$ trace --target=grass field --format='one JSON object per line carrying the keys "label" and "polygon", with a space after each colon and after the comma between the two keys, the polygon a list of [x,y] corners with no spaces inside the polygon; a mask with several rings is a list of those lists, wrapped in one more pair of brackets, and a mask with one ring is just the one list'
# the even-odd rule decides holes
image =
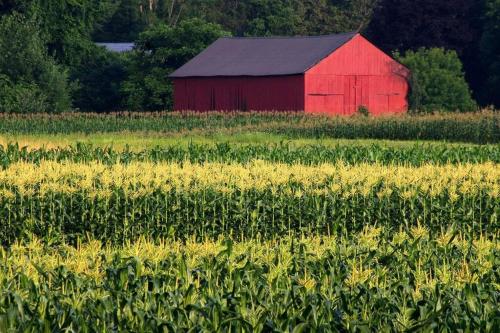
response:
{"label": "grass field", "polygon": [[118,115],[0,116],[0,256],[0,332],[77,331],[85,332],[104,331],[163,332],[194,331],[269,332],[470,331],[495,332],[500,325],[500,223],[500,145],[497,113],[416,117],[335,119],[276,113],[271,114],[187,115],[178,114]]}
{"label": "grass field", "polygon": [[405,147],[417,144],[433,146],[461,147],[469,147],[479,145],[474,143],[443,142],[430,140],[395,140],[373,139],[309,138],[291,138],[284,135],[255,132],[228,134],[211,134],[207,135],[197,134],[169,134],[145,132],[120,132],[87,134],[83,133],[61,134],[0,134],[0,144],[4,146],[10,143],[18,143],[21,147],[25,146],[31,149],[36,148],[58,148],[72,146],[82,143],[104,148],[109,147],[118,150],[122,150],[127,147],[133,151],[138,151],[167,146],[181,146],[185,147],[191,144],[206,145],[214,145],[220,143],[229,143],[237,145],[264,144],[268,145],[285,143],[298,147],[310,145],[321,145],[329,147],[342,146],[368,146],[375,144],[391,147]]}
{"label": "grass field", "polygon": [[[291,139],[284,135],[272,134],[259,132],[239,133],[231,135],[225,134],[215,134],[205,135],[195,134],[191,135],[179,134],[173,134],[125,132],[89,134],[80,133],[66,134],[6,134],[0,135],[0,144],[4,146],[10,143],[18,143],[21,147],[25,146],[31,149],[36,148],[61,148],[75,145],[81,143],[103,148],[108,147],[121,151],[127,147],[133,151],[140,151],[157,147],[174,146],[186,147],[191,144],[206,145],[214,145],[220,143],[230,143],[234,145],[265,144],[265,145],[287,143],[293,146],[320,145],[329,146],[345,145],[366,146],[375,143],[391,147],[406,146],[413,143],[427,143],[432,146],[441,143],[433,141],[407,141],[368,139],[330,139],[326,138],[320,139],[297,138]],[[475,144],[446,143],[450,146],[475,146]]]}

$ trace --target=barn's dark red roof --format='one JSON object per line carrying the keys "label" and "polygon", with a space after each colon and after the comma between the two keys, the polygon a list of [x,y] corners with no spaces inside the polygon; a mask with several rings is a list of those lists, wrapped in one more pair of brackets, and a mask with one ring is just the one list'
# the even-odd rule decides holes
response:
{"label": "barn's dark red roof", "polygon": [[169,76],[174,78],[193,77],[238,76],[271,76],[301,74],[314,66],[357,35],[356,31],[342,34],[310,37],[279,37],[257,38],[220,38],[197,56]]}

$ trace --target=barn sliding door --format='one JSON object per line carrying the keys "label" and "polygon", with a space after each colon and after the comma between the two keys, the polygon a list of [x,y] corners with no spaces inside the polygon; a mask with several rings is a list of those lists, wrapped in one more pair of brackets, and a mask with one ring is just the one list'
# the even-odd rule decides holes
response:
{"label": "barn sliding door", "polygon": [[355,114],[359,109],[359,108],[363,106],[369,108],[369,76],[351,75],[353,76],[345,76],[344,83],[344,106],[344,115],[350,115]]}
{"label": "barn sliding door", "polygon": [[345,104],[344,83],[345,85],[345,76],[323,75],[315,75],[309,77],[308,82],[307,106],[309,112],[330,114],[333,115],[340,115],[344,114]]}
{"label": "barn sliding door", "polygon": [[308,111],[318,113],[323,113],[339,115],[351,115],[356,113],[360,106],[368,107],[369,101],[369,77],[356,75],[314,75],[309,77],[308,82]]}

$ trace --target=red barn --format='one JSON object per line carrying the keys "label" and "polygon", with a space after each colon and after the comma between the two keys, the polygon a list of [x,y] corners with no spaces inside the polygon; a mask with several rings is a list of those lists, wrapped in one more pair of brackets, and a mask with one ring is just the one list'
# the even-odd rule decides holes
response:
{"label": "red barn", "polygon": [[399,113],[407,111],[408,107],[407,99],[409,70],[379,49],[358,33],[345,33],[334,35],[311,37],[232,38],[221,38],[189,62],[173,73],[175,110],[207,111],[211,110],[298,111],[339,115],[349,115],[355,113],[363,105],[373,114]]}

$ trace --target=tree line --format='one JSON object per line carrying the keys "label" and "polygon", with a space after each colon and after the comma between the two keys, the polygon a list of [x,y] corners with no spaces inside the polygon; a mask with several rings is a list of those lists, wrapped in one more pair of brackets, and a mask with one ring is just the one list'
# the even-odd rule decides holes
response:
{"label": "tree line", "polygon": [[[0,0],[0,112],[58,112],[74,109],[100,112],[120,109],[139,110],[162,110],[172,108],[172,89],[168,74],[189,60],[220,36],[318,35],[348,31],[359,31],[384,50],[412,69],[412,91],[410,101],[413,109],[421,111],[448,110],[470,111],[478,106],[500,105],[500,95],[496,92],[500,86],[500,0],[206,0]],[[135,42],[135,51],[123,54],[109,52],[94,42]]]}

